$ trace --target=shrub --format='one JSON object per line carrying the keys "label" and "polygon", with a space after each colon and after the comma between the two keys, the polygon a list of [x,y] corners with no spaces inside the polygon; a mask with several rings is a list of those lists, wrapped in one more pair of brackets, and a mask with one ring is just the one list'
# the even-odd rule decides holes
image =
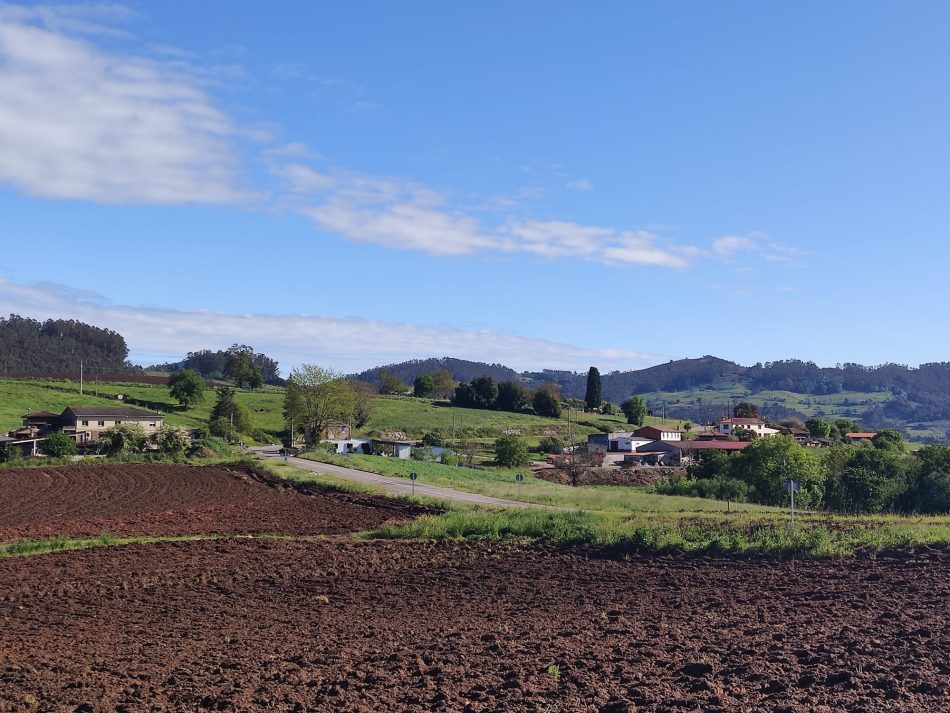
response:
{"label": "shrub", "polygon": [[181,426],[168,424],[164,424],[153,434],[152,439],[161,453],[177,455],[183,454],[188,450],[191,445],[191,438],[187,429]]}
{"label": "shrub", "polygon": [[66,433],[58,431],[49,435],[43,445],[43,449],[48,456],[57,457],[65,457],[77,453],[77,447],[74,439]]}
{"label": "shrub", "polygon": [[426,432],[422,438],[422,445],[430,447],[444,447],[444,439],[441,433],[437,432]]}
{"label": "shrub", "polygon": [[495,440],[494,446],[495,458],[496,463],[503,466],[516,467],[527,465],[530,461],[530,457],[526,445],[522,439],[512,436],[502,436]]}
{"label": "shrub", "polygon": [[541,439],[537,450],[541,453],[556,454],[560,454],[564,452],[565,444],[563,440],[555,436],[549,436]]}
{"label": "shrub", "polygon": [[147,439],[143,428],[135,423],[116,425],[102,432],[99,437],[98,442],[99,451],[111,455],[116,455],[128,453],[137,453],[143,450]]}

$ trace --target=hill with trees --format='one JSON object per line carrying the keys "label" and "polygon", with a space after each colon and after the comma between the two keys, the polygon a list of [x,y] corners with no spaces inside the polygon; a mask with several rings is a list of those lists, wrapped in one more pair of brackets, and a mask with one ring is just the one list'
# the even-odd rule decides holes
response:
{"label": "hill with trees", "polygon": [[139,369],[127,361],[129,351],[124,338],[116,332],[72,320],[47,320],[42,322],[12,314],[7,319],[0,318],[0,366],[5,374],[22,374],[39,375],[69,373],[79,374],[81,362],[87,374],[128,372]]}
{"label": "hill with trees", "polygon": [[206,379],[217,380],[232,380],[240,386],[255,385],[258,373],[263,384],[284,385],[285,381],[280,377],[278,362],[263,353],[255,352],[251,346],[235,344],[225,350],[216,350],[204,349],[188,353],[183,361],[154,365],[147,368],[151,371],[177,372],[185,370],[193,370]]}

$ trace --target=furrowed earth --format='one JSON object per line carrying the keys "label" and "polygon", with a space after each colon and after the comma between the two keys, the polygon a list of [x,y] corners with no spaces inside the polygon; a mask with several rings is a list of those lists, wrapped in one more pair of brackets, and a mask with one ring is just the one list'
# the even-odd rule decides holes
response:
{"label": "furrowed earth", "polygon": [[327,492],[292,484],[251,466],[197,466],[122,463],[0,470],[0,542],[53,537],[96,537],[103,533],[120,536],[280,533],[291,535],[336,534],[374,528],[387,521],[408,519],[432,509],[373,495]]}
{"label": "furrowed earth", "polygon": [[[950,553],[920,549],[871,557],[782,561],[776,559],[611,554],[602,550],[477,542],[362,542],[340,534],[321,540],[227,539],[128,545],[0,560],[0,711],[312,710],[317,711],[836,711],[945,710],[948,706]],[[266,492],[314,500],[314,512],[338,511],[353,517],[351,530],[365,529],[370,498],[358,495],[359,508],[331,493],[286,491],[251,479],[255,498]],[[392,502],[380,499],[376,521],[393,520]],[[171,516],[181,523],[195,503],[170,505]],[[127,517],[117,507],[88,510],[103,519]],[[3,532],[20,532],[25,524],[4,515]],[[287,529],[314,532],[316,523],[287,522]],[[342,520],[324,520],[331,528],[345,528]]]}

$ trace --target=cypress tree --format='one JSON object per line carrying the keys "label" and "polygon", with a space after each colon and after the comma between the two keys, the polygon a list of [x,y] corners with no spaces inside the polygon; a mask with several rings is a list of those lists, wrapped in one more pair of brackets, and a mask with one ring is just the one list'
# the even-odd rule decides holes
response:
{"label": "cypress tree", "polygon": [[601,378],[598,369],[592,366],[589,370],[587,378],[587,383],[585,399],[586,407],[589,412],[600,408],[602,402],[601,383]]}

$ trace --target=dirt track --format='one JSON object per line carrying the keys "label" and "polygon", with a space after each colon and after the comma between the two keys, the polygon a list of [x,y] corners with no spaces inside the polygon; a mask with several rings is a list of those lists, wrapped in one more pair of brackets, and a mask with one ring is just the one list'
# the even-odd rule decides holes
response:
{"label": "dirt track", "polygon": [[936,553],[831,561],[784,562],[666,557],[598,558],[591,553],[482,544],[208,541],[103,549],[0,561],[0,698],[10,710],[119,711],[174,710],[461,711],[731,711],[948,710],[950,554]]}
{"label": "dirt track", "polygon": [[0,470],[0,542],[65,535],[75,537],[110,534],[115,536],[274,533],[302,535],[343,533],[373,528],[388,520],[409,518],[428,510],[378,496],[320,492],[315,496],[299,492],[283,481],[255,468],[145,464],[101,464],[63,467],[10,469]]}

